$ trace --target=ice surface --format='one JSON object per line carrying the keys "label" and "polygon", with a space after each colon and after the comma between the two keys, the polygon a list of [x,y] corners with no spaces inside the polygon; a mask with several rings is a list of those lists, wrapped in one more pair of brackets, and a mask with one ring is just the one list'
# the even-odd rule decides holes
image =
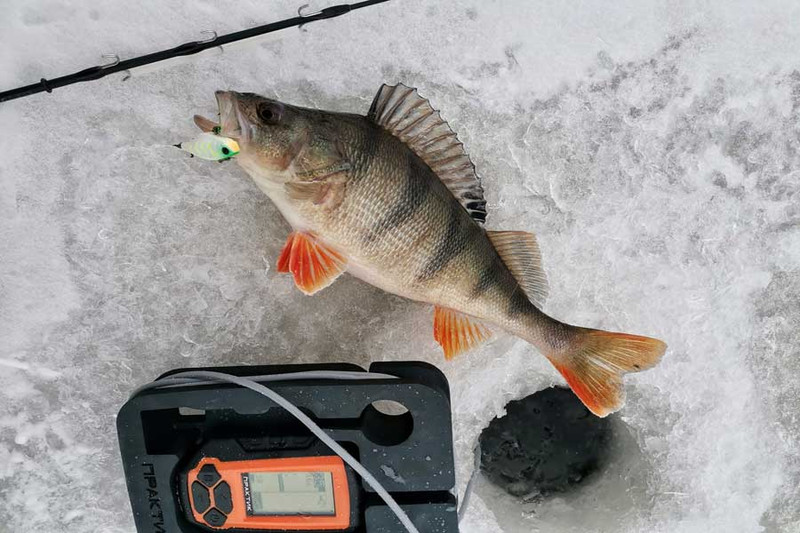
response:
{"label": "ice surface", "polygon": [[[438,3],[403,0],[270,38],[139,73],[123,84],[120,76],[0,105],[0,503],[0,532],[132,532],[113,419],[130,390],[172,367],[248,363],[422,359],[442,365],[451,380],[461,489],[472,467],[471,450],[481,429],[510,401],[561,381],[545,359],[521,341],[506,336],[447,365],[431,337],[431,308],[393,297],[347,276],[310,300],[273,268],[289,227],[236,165],[190,160],[169,145],[194,135],[193,113],[214,114],[214,89],[255,91],[303,105],[364,113],[379,83],[400,81],[420,87],[461,135],[480,171],[489,201],[489,228],[534,230],[538,233],[552,290],[545,311],[574,323],[657,336],[670,345],[658,369],[627,378],[628,404],[617,421],[622,433],[611,467],[575,493],[536,504],[519,504],[481,480],[463,527],[464,533],[549,531],[678,532],[800,531],[800,97],[800,4],[791,1],[456,2]],[[105,1],[77,4],[39,0],[3,4],[0,22],[0,88],[11,87],[96,64],[105,52],[128,57],[199,37],[204,28],[225,32],[293,15],[297,5],[286,2]]]}

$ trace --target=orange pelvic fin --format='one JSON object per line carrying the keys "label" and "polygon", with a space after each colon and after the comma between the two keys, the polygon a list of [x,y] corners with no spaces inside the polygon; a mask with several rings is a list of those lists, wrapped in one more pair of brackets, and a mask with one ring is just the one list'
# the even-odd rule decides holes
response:
{"label": "orange pelvic fin", "polygon": [[481,323],[472,318],[451,309],[436,306],[434,313],[434,338],[443,347],[445,358],[448,360],[481,344],[491,338],[491,331]]}
{"label": "orange pelvic fin", "polygon": [[573,391],[590,411],[599,417],[604,417],[622,407],[625,399],[622,383],[622,375],[629,372],[635,372],[652,367],[657,363],[666,350],[666,344],[659,340],[647,337],[582,328],[576,328],[577,333],[571,349],[563,354],[548,356],[549,360],[563,376]]}
{"label": "orange pelvic fin", "polygon": [[280,255],[277,266],[278,272],[291,272],[298,288],[307,295],[313,294],[331,284],[346,269],[346,261],[343,256],[329,247],[317,240],[312,234],[303,232],[293,232],[289,237]]}

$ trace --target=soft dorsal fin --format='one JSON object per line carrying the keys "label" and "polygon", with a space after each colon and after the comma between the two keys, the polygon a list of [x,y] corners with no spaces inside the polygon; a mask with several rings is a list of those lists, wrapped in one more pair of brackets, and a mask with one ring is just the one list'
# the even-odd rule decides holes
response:
{"label": "soft dorsal fin", "polygon": [[419,95],[417,89],[408,87],[402,84],[391,86],[384,84],[376,94],[368,114],[368,118],[384,128],[402,141],[424,161],[447,187],[476,221],[483,223],[486,218],[486,203],[483,190],[473,164],[457,136],[442,118],[439,112],[432,107],[428,100]]}
{"label": "soft dorsal fin", "polygon": [[502,260],[517,280],[526,295],[532,303],[541,309],[546,299],[548,291],[548,285],[546,276],[543,270],[540,250],[534,234],[520,231],[487,231],[488,236]]}

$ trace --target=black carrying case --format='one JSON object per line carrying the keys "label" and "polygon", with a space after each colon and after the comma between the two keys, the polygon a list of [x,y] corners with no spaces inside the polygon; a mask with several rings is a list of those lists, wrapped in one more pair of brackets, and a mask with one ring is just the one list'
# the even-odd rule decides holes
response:
{"label": "black carrying case", "polygon": [[[401,378],[382,380],[314,380],[270,382],[264,384],[303,410],[362,463],[394,497],[422,533],[458,533],[456,505],[449,386],[443,374],[432,365],[416,362],[384,362],[371,364],[370,372],[390,374]],[[119,442],[133,514],[138,533],[174,532],[197,533],[208,531],[186,520],[178,484],[181,472],[209,442],[226,440],[237,444],[230,460],[254,456],[275,458],[306,444],[311,434],[283,409],[255,392],[229,383],[141,391],[122,406],[117,419]],[[400,533],[406,531],[390,508],[364,483],[356,533]],[[166,373],[158,379],[186,370],[208,370],[240,376],[250,376],[319,370],[364,372],[360,366],[349,364],[281,365],[182,369]],[[394,400],[409,409],[402,415],[386,415],[370,405],[377,400]]]}

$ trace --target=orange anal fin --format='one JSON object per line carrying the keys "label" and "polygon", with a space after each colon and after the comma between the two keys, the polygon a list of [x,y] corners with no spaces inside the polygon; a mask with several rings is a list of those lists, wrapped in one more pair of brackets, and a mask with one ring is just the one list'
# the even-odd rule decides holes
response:
{"label": "orange anal fin", "polygon": [[648,337],[581,328],[577,328],[579,332],[573,342],[574,346],[565,353],[547,357],[565,379],[570,387],[589,410],[597,416],[604,417],[622,407],[625,400],[622,377],[625,373],[643,370],[654,366],[665,352],[666,346],[662,341]]}
{"label": "orange anal fin", "polygon": [[343,256],[329,247],[317,240],[312,234],[303,232],[293,232],[289,237],[278,259],[277,268],[278,272],[291,272],[298,288],[307,295],[311,295],[331,284],[346,269],[346,262]]}
{"label": "orange anal fin", "polygon": [[491,331],[481,323],[472,318],[451,309],[436,306],[434,313],[434,338],[443,347],[445,358],[448,360],[483,343],[491,338]]}

